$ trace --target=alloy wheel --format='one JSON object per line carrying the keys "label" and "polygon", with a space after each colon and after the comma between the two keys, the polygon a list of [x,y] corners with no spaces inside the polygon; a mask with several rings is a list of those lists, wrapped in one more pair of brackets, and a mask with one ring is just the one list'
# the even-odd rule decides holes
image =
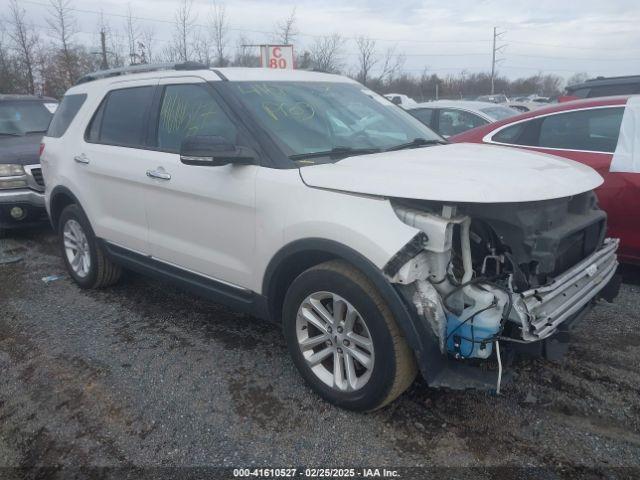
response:
{"label": "alloy wheel", "polygon": [[69,219],[65,224],[63,230],[63,239],[65,252],[68,262],[75,274],[82,278],[86,277],[89,273],[91,265],[91,261],[90,250],[87,237],[80,223],[73,219]]}
{"label": "alloy wheel", "polygon": [[296,333],[299,347],[305,360],[313,373],[324,383],[330,387],[345,392],[360,390],[370,379],[375,359],[372,337],[364,320],[352,304],[342,297],[332,292],[322,291],[307,296],[298,309],[296,323]]}

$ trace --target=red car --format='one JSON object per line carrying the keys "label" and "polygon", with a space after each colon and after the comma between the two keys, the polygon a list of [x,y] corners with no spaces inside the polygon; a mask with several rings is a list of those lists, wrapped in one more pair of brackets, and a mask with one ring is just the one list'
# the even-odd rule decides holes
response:
{"label": "red car", "polygon": [[485,143],[529,149],[560,156],[583,163],[595,169],[604,179],[604,183],[596,190],[601,206],[608,214],[609,236],[621,238],[620,258],[622,262],[640,264],[640,96],[625,96],[588,99],[556,104],[473,129],[449,138],[451,142]]}

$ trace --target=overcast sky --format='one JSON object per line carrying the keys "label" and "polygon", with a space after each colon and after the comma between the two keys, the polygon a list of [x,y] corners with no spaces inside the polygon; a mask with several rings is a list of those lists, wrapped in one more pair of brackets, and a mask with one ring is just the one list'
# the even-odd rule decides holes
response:
{"label": "overcast sky", "polygon": [[[588,72],[591,76],[640,74],[640,0],[423,0],[353,0],[289,1],[226,0],[225,4],[230,26],[230,51],[235,45],[237,36],[242,33],[255,43],[270,41],[274,25],[296,6],[299,35],[295,46],[300,52],[318,36],[337,32],[348,38],[364,35],[375,38],[381,51],[394,45],[406,55],[405,70],[418,75],[426,66],[428,71],[443,75],[449,73],[488,71],[491,65],[491,39],[494,25],[504,32],[499,44],[507,45],[500,53],[499,72],[511,78],[531,75],[541,71],[567,77],[576,72]],[[124,36],[124,16],[130,3],[142,29],[153,27],[159,47],[165,45],[172,37],[172,22],[179,0],[72,0],[79,32],[76,39],[83,43],[97,46],[98,15],[92,12],[102,11],[112,30]],[[17,0],[27,11],[29,19],[46,35],[46,0]],[[211,3],[206,0],[193,0],[199,24],[205,24]],[[345,65],[355,65],[356,44],[350,39],[345,45],[343,58]],[[6,12],[8,0],[0,0],[5,6],[0,12]]]}

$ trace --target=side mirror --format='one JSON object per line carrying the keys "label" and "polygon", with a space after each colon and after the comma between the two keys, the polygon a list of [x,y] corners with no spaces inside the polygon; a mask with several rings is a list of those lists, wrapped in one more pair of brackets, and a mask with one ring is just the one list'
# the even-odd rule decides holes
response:
{"label": "side mirror", "polygon": [[201,136],[193,136],[187,137],[182,141],[180,151],[180,158],[181,162],[188,165],[205,166],[221,166],[229,164],[247,165],[255,163],[256,157],[255,152],[249,148],[235,145],[231,143],[223,137],[203,135]]}

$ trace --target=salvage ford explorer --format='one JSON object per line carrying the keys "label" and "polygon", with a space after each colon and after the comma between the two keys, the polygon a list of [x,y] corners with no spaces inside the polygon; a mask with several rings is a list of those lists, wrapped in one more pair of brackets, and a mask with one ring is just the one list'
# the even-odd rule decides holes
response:
{"label": "salvage ford explorer", "polygon": [[605,238],[606,216],[598,207],[593,191],[603,180],[593,169],[569,160],[496,146],[449,144],[401,109],[351,79],[322,73],[233,68],[213,69],[192,63],[116,69],[88,75],[66,93],[59,110],[67,113],[45,137],[42,156],[48,214],[59,235],[63,258],[74,281],[84,289],[115,284],[124,268],[160,277],[247,313],[281,323],[292,359],[307,383],[326,400],[353,410],[374,410],[393,400],[411,384],[419,370],[431,387],[500,389],[504,356],[521,348],[547,355],[566,342],[568,328],[590,309],[598,297],[614,298],[617,240]]}

